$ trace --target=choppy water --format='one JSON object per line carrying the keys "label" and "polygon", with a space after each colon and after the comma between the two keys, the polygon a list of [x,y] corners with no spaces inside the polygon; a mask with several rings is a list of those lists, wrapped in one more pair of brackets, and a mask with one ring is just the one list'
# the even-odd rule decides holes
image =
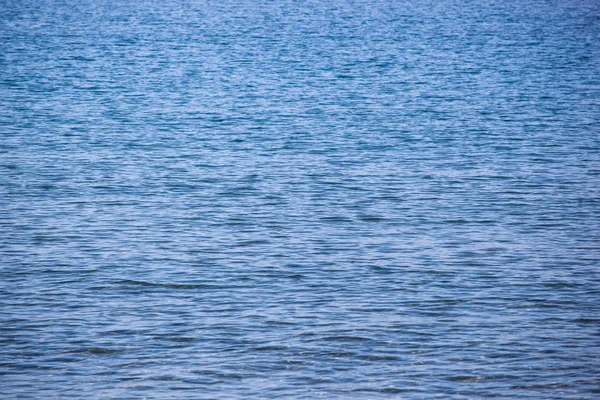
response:
{"label": "choppy water", "polygon": [[0,1],[0,394],[4,398],[161,399],[298,398],[434,398],[587,399],[600,398],[600,5],[594,0],[412,1],[370,0],[344,1],[225,0],[213,1],[5,1]]}

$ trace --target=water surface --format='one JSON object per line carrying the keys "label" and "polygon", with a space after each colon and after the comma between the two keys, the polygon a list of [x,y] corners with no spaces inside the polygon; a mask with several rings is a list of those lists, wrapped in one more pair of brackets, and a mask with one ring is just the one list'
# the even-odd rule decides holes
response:
{"label": "water surface", "polygon": [[600,397],[600,8],[594,0],[290,1],[100,1],[0,1],[0,393],[3,398],[71,398],[75,399],[422,398],[592,399]]}

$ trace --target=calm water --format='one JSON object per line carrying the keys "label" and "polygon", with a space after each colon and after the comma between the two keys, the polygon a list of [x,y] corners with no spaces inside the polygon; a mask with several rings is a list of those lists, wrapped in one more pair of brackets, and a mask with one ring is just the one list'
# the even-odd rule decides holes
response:
{"label": "calm water", "polygon": [[409,1],[393,0],[286,0],[150,1],[0,0],[0,394],[3,398],[320,399],[423,398],[600,399],[600,5],[596,0]]}

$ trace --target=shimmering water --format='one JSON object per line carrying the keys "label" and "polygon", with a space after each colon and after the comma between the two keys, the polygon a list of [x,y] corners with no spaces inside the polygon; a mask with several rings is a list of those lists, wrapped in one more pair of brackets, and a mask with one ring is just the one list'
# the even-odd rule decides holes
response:
{"label": "shimmering water", "polygon": [[600,395],[600,4],[593,0],[411,1],[393,0],[288,0],[150,1],[0,0],[0,394],[2,398],[165,399],[328,398],[332,399],[421,398],[599,399]]}

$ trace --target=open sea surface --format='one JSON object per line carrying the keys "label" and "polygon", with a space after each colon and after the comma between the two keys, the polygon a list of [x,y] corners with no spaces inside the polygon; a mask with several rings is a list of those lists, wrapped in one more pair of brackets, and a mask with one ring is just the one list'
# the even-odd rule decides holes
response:
{"label": "open sea surface", "polygon": [[600,2],[591,0],[0,0],[0,397],[4,399],[482,399],[600,399]]}

